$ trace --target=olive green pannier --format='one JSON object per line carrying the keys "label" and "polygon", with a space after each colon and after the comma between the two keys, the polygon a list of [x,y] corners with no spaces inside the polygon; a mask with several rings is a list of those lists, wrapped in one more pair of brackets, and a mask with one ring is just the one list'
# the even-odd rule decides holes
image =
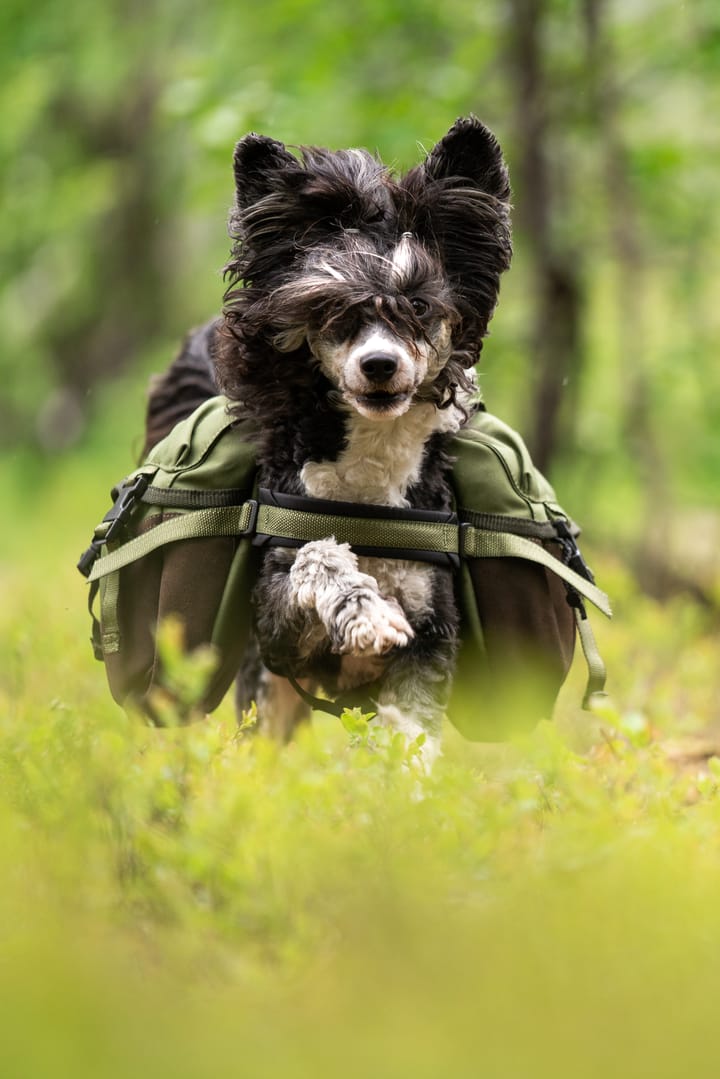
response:
{"label": "olive green pannier", "polygon": [[612,616],[607,597],[595,584],[574,540],[579,532],[557,502],[553,488],[534,467],[520,435],[486,411],[479,411],[451,443],[456,513],[408,510],[281,496],[258,488],[252,427],[229,412],[227,398],[217,396],[203,404],[151,450],[147,460],[112,491],[113,503],[77,566],[90,582],[90,610],[99,591],[99,620],[93,613],[93,644],[96,657],[104,661],[111,692],[118,703],[140,706],[152,717],[152,692],[164,679],[154,637],[158,624],[168,615],[180,616],[188,652],[208,643],[216,648],[218,663],[196,705],[207,712],[216,708],[234,679],[252,628],[251,592],[257,576],[262,542],[291,545],[332,536],[361,553],[444,562],[456,568],[463,629],[455,692],[448,714],[465,736],[489,740],[497,735],[487,728],[485,701],[509,680],[522,681],[531,668],[540,674],[537,713],[546,715],[570,665],[577,627],[590,674],[584,704],[604,690],[605,672],[587,619],[585,600]]}

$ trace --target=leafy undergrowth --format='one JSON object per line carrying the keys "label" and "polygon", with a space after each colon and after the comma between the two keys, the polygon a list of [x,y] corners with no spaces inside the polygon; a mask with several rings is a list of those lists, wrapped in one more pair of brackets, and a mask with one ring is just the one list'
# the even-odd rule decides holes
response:
{"label": "leafy undergrowth", "polygon": [[113,706],[89,649],[80,585],[45,546],[0,569],[5,602],[0,613],[0,1073],[3,1077],[252,1076],[674,1076],[706,1068],[713,1055],[720,929],[720,766],[713,755],[720,696],[716,637],[702,612],[681,601],[665,610],[637,595],[620,567],[607,564],[601,577],[617,599],[618,621],[599,628],[615,701],[599,715],[581,718],[576,707],[584,673],[578,664],[560,703],[557,721],[503,746],[470,745],[448,730],[444,755],[428,777],[398,741],[381,737],[357,715],[343,725],[322,717],[286,749],[237,728],[229,703],[211,718],[187,728],[150,729]]}

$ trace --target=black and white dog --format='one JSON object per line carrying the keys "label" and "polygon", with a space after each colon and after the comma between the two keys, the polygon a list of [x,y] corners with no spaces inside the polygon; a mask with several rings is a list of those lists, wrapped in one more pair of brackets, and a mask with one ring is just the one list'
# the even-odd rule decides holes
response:
{"label": "black and white dog", "polygon": [[[211,352],[214,369],[209,380],[236,402],[238,414],[256,421],[261,485],[283,493],[380,506],[450,510],[448,439],[473,412],[473,371],[511,254],[508,176],[496,138],[474,117],[458,120],[420,165],[398,178],[366,151],[304,148],[296,158],[278,141],[250,133],[235,150],[236,201],[230,224],[234,241],[223,321],[194,340],[158,387],[150,407],[150,436],[188,371],[201,380],[189,392],[204,395],[202,368]],[[457,652],[459,619],[451,569],[414,561],[358,556],[331,537],[293,550],[273,546],[266,551],[255,592],[256,644],[241,673],[240,704],[256,699],[264,727],[286,738],[306,708],[285,676],[333,695],[372,684],[377,720],[414,738],[425,733],[424,757],[434,757]]]}

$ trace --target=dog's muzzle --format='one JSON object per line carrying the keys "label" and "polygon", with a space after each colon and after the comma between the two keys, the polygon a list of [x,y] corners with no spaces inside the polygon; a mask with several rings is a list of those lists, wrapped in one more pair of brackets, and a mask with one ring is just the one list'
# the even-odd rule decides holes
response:
{"label": "dog's muzzle", "polygon": [[397,371],[398,365],[397,359],[388,353],[377,352],[366,357],[360,362],[360,369],[363,375],[372,383],[381,383],[390,381]]}
{"label": "dog's muzzle", "polygon": [[357,393],[357,399],[365,408],[378,413],[395,407],[408,397],[407,391],[398,392],[389,385],[396,374],[399,366],[397,359],[389,353],[377,352],[364,357],[360,363],[360,370],[364,378],[373,388],[364,393]]}

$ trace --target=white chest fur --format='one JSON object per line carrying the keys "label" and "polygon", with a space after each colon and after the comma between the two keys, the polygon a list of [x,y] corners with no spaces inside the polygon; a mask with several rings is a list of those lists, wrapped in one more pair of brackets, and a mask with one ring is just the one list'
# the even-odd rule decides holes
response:
{"label": "white chest fur", "polygon": [[390,506],[407,507],[406,491],[419,477],[427,439],[435,432],[454,429],[459,425],[455,409],[439,410],[431,403],[417,403],[407,413],[384,422],[373,421],[355,413],[349,417],[345,447],[334,461],[307,462],[302,469],[301,478],[308,494],[314,497]]}
{"label": "white chest fur", "polygon": [[[406,414],[382,423],[354,414],[349,418],[346,445],[335,461],[306,462],[300,476],[308,494],[314,497],[379,505],[407,507],[407,489],[419,479],[427,440],[434,433],[458,428],[460,414],[453,408],[439,411],[432,403],[416,403]],[[432,569],[428,564],[400,560],[365,557],[360,560],[360,570],[375,577],[383,595],[396,598],[408,614],[418,616],[427,612],[431,601]]]}

